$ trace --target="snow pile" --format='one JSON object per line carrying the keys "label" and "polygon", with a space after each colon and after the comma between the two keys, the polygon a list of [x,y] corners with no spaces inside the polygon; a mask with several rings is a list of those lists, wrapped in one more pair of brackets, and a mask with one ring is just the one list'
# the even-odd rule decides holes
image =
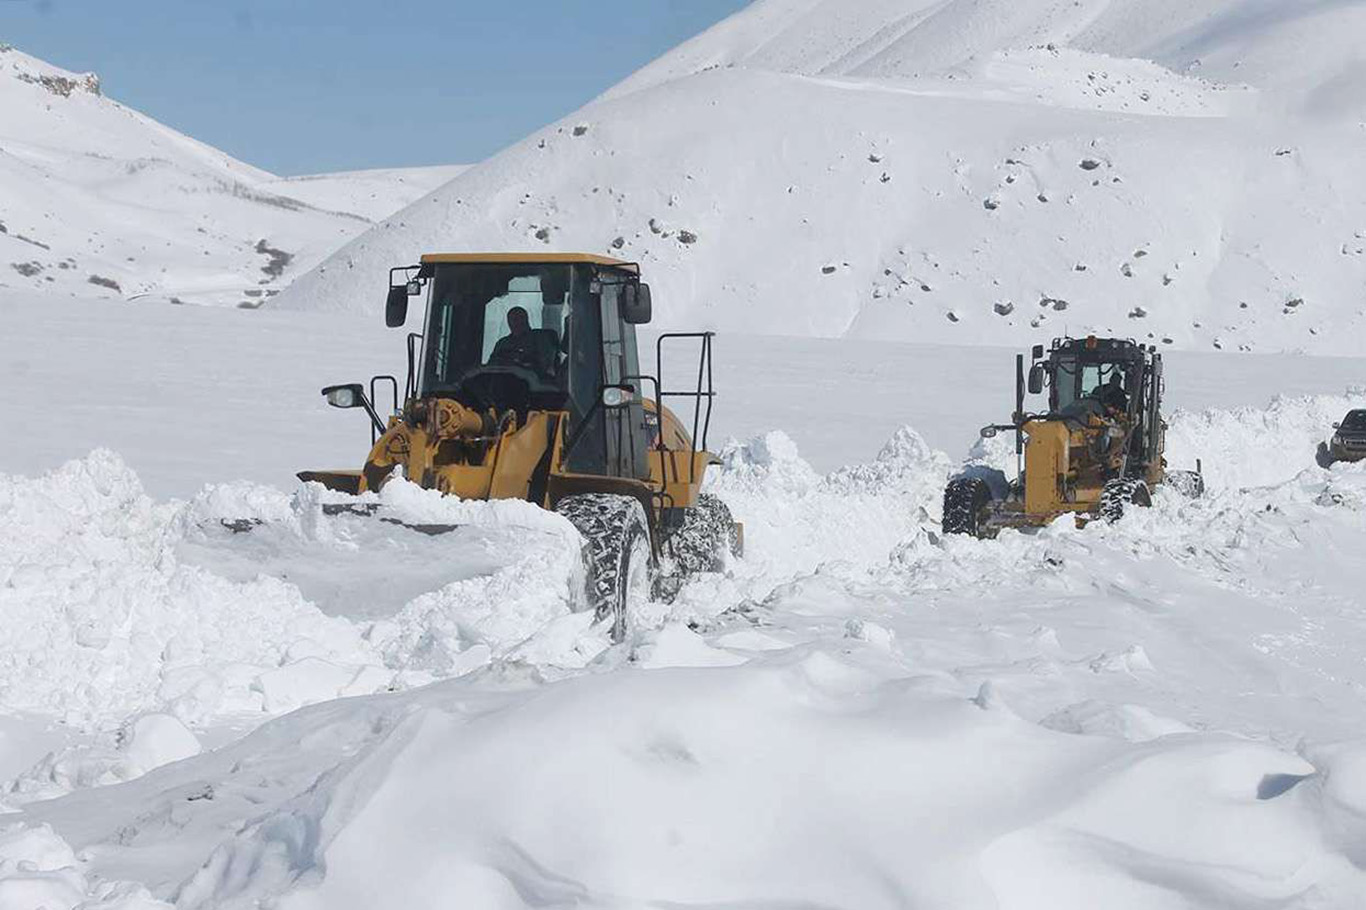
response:
{"label": "snow pile", "polygon": [[168,714],[151,713],[132,718],[113,734],[97,734],[93,741],[72,745],[46,755],[32,767],[7,784],[5,801],[11,804],[25,804],[36,800],[58,798],[77,790],[120,783],[136,779],[160,767],[198,755],[202,750],[199,740],[180,720]]}
{"label": "snow pile", "polygon": [[[437,906],[458,899],[476,907],[700,904],[1056,908],[1191,906],[1353,908],[1366,886],[1356,846],[1366,837],[1366,725],[1359,701],[1366,633],[1358,611],[1366,567],[1355,555],[1366,538],[1366,465],[1312,466],[1271,487],[1219,483],[1200,501],[1166,491],[1116,524],[1057,522],[1033,535],[1008,531],[992,542],[940,536],[935,513],[951,461],[903,428],[873,462],[819,475],[781,433],[729,445],[710,485],[746,523],[749,558],[687,586],[674,612],[624,646],[606,649],[556,595],[538,606],[537,589],[564,591],[560,520],[520,503],[460,503],[400,484],[360,503],[402,523],[472,523],[481,535],[460,540],[447,562],[470,578],[401,605],[415,635],[396,635],[389,615],[352,619],[376,651],[399,641],[409,680],[459,674],[432,685],[314,705],[265,723],[250,736],[201,755],[170,719],[130,720],[105,757],[131,765],[141,737],[150,773],[122,778],[116,764],[90,783],[127,779],[120,787],[24,804],[25,822],[50,825],[92,857],[85,876],[154,881],[155,896],[183,907]],[[360,552],[375,542],[347,514],[325,515],[334,497],[311,487],[294,495],[230,484],[168,511],[168,539],[238,540],[248,559],[257,540]],[[1222,427],[1229,453],[1261,454],[1246,443],[1267,425],[1305,426],[1317,419],[1315,399],[1284,400],[1257,421],[1207,414],[1197,426]],[[26,798],[65,792],[53,778],[99,767],[96,752],[57,757],[24,778]],[[538,555],[486,572],[478,542],[501,548],[500,528],[516,531]],[[404,575],[442,540],[411,533],[413,549],[383,554]],[[213,523],[231,514],[271,521],[241,535]],[[523,643],[497,633],[500,623],[542,625]],[[507,618],[488,607],[496,598],[512,605]],[[395,542],[411,529],[388,524]]]}
{"label": "snow pile", "polygon": [[0,244],[0,286],[60,291],[64,296],[134,297],[145,295],[256,308],[346,240],[459,173],[460,167],[380,171],[282,180],[184,136],[102,95],[96,75],[70,73],[8,47],[0,47]]}
{"label": "snow pile", "polygon": [[[575,598],[582,585],[578,533],[562,518],[523,502],[466,503],[395,481],[380,494],[351,499],[310,484],[294,494],[242,482],[211,486],[187,503],[158,504],[145,497],[137,478],[114,453],[99,451],[37,480],[0,475],[0,608],[8,618],[0,640],[0,698],[8,709],[33,712],[85,727],[107,728],[138,712],[163,711],[193,726],[235,715],[277,714],[319,701],[464,673],[498,659],[523,659],[546,665],[581,666],[607,646]],[[117,770],[52,771],[46,778],[128,778],[152,766],[135,752],[101,760]],[[449,533],[423,533],[436,525]]]}
{"label": "snow pile", "polygon": [[1187,468],[1201,458],[1208,483],[1213,486],[1265,486],[1285,482],[1316,461],[1321,448],[1333,434],[1333,424],[1340,421],[1349,410],[1366,406],[1366,390],[1356,388],[1343,395],[1277,397],[1265,408],[1210,409],[1199,412],[1177,411],[1171,415],[1168,435],[1168,459],[1173,467]]}
{"label": "snow pile", "polygon": [[51,715],[80,726],[108,725],[141,710],[163,709],[192,724],[226,713],[262,711],[261,675],[296,663],[303,652],[349,668],[352,676],[381,661],[349,622],[322,616],[294,587],[266,576],[237,584],[176,562],[165,532],[175,519],[175,506],[155,504],[144,495],[136,477],[112,452],[100,451],[36,480],[0,475],[0,607],[7,619],[0,637],[0,698],[9,709]]}
{"label": "snow pile", "polygon": [[779,430],[743,443],[731,442],[722,449],[720,468],[714,468],[707,489],[727,503],[737,520],[743,523],[747,557],[745,571],[757,573],[769,581],[812,570],[829,561],[864,566],[883,561],[903,535],[937,503],[953,463],[945,454],[932,450],[912,428],[903,427],[887,442],[873,462],[818,475],[801,457],[791,439]]}
{"label": "snow pile", "polygon": [[70,846],[47,825],[28,827],[22,824],[12,824],[0,829],[0,910],[144,910],[169,910],[171,905],[153,898],[143,886],[129,882],[106,881],[83,870],[84,863],[75,855]]}
{"label": "snow pile", "polygon": [[592,104],[526,138],[350,243],[279,297],[283,309],[376,311],[382,301],[357,280],[436,249],[586,250],[638,261],[658,292],[660,326],[754,333],[1017,346],[1063,330],[1116,334],[1177,348],[1351,353],[1364,325],[1357,294],[1366,272],[1366,180],[1355,165],[1364,151],[1358,113],[1366,88],[1352,39],[1366,22],[1360,5],[1334,2],[1282,13],[1260,0],[1122,0],[1068,4],[1039,0],[907,4],[885,0],[772,0],[754,5],[646,68]]}
{"label": "snow pile", "polygon": [[457,684],[386,732],[314,790],[254,823],[218,850],[179,892],[180,907],[244,907],[278,899],[278,907],[443,907],[453,896],[478,907],[700,905],[778,905],[796,900],[829,907],[1008,907],[1177,906],[1191,894],[1228,907],[1298,899],[1344,910],[1366,884],[1348,845],[1365,831],[1350,809],[1363,798],[1360,775],[1349,773],[1337,795],[1326,784],[1361,761],[1359,749],[1309,758],[1229,736],[1178,734],[1135,745],[1116,737],[1061,733],[1022,718],[987,685],[975,694],[946,678],[904,669],[878,649],[834,641],[772,653],[735,668],[633,670],[589,676],[494,700],[469,684]]}

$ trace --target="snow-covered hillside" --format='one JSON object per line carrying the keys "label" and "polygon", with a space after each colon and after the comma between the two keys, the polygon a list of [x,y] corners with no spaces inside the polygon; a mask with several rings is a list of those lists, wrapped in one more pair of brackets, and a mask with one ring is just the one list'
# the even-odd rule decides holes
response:
{"label": "snow-covered hillside", "polygon": [[882,0],[762,0],[641,71],[581,110],[487,161],[349,244],[281,296],[281,307],[378,309],[370,277],[432,249],[586,249],[641,261],[658,291],[661,323],[759,333],[1013,344],[1032,329],[1113,332],[1168,346],[1213,350],[1353,352],[1366,322],[1366,180],[1357,164],[1366,154],[1366,69],[1354,38],[1366,27],[1366,8],[1347,2],[1288,4],[1249,0],[1085,0],[953,0],[935,3]]}
{"label": "snow-covered hillside", "polygon": [[97,76],[66,72],[8,47],[0,46],[0,287],[36,289],[72,296],[133,297],[151,295],[184,301],[257,306],[371,223],[415,200],[462,170],[459,166],[280,179],[178,133],[102,95]]}

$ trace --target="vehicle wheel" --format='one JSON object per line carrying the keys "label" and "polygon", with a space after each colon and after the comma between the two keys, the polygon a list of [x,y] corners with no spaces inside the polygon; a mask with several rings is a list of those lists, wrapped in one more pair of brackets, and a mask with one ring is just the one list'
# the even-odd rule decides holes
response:
{"label": "vehicle wheel", "polygon": [[981,478],[955,478],[949,482],[944,495],[941,528],[945,534],[965,534],[980,538],[984,536],[983,525],[991,495],[988,485]]}
{"label": "vehicle wheel", "polygon": [[1174,490],[1187,498],[1194,499],[1202,497],[1205,492],[1205,483],[1202,475],[1193,471],[1178,470],[1166,472],[1165,481]]}
{"label": "vehicle wheel", "polygon": [[1122,518],[1129,506],[1151,507],[1151,495],[1146,482],[1140,479],[1116,479],[1106,483],[1102,490],[1098,510],[1101,518],[1109,522],[1114,522]]}
{"label": "vehicle wheel", "polygon": [[1330,446],[1325,442],[1320,442],[1316,452],[1316,462],[1319,467],[1324,468],[1330,468],[1335,462]]}
{"label": "vehicle wheel", "polygon": [[727,556],[739,556],[740,542],[731,511],[719,498],[709,494],[700,494],[693,506],[685,510],[682,523],[664,544],[664,549],[671,558],[679,575],[687,576],[703,572],[719,572],[725,569]]}
{"label": "vehicle wheel", "polygon": [[612,494],[583,494],[566,497],[557,504],[555,511],[569,520],[585,539],[583,551],[586,603],[595,613],[598,622],[608,623],[612,642],[624,641],[641,608],[650,598],[654,568],[648,525],[643,505],[634,497]]}

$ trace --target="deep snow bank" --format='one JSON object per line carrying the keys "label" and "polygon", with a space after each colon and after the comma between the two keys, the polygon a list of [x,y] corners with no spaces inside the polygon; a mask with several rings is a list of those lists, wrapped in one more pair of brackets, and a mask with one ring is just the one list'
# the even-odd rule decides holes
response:
{"label": "deep snow bank", "polygon": [[181,907],[246,907],[277,897],[282,908],[464,905],[503,909],[566,904],[596,908],[656,905],[756,906],[1022,908],[1175,907],[1197,894],[1211,904],[1346,907],[1366,884],[1334,824],[1362,834],[1351,808],[1366,797],[1359,774],[1348,773],[1334,793],[1325,784],[1360,761],[1361,751],[1306,759],[1265,745],[1218,735],[1186,735],[1138,745],[1113,737],[1061,733],[1021,718],[986,686],[974,695],[952,681],[906,668],[877,646],[835,639],[760,656],[737,668],[634,670],[595,675],[495,701],[463,681],[445,689],[439,701],[409,715],[314,791],[250,826],[222,847],[178,893]]}
{"label": "deep snow bank", "polygon": [[[336,496],[307,488],[290,493],[243,483],[210,486],[188,503],[155,504],[116,455],[99,452],[36,480],[0,475],[0,605],[9,619],[0,635],[0,699],[6,707],[106,729],[141,711],[167,711],[193,725],[231,714],[277,713],[317,700],[461,674],[499,659],[565,668],[582,667],[607,645],[585,615],[574,612],[577,540],[567,522],[524,503],[461,503],[399,483],[367,501],[410,523],[458,525],[453,533],[434,538],[354,515],[323,515]],[[727,502],[744,526],[748,556],[725,577],[711,577],[685,588],[671,615],[704,621],[823,567],[859,572],[885,563],[913,531],[936,522],[944,483],[956,465],[906,427],[895,435],[873,461],[820,475],[804,461],[789,438],[778,432],[726,446],[708,488]],[[1174,467],[1188,467],[1201,458],[1213,490],[1281,485],[1298,475],[1329,477],[1313,465],[1314,448],[1359,395],[1277,399],[1268,407],[1172,414],[1168,455]],[[1005,467],[1013,458],[999,438],[984,455]]]}
{"label": "deep snow bank", "polygon": [[[146,856],[163,855],[155,895],[187,907],[437,905],[614,907],[672,903],[810,904],[863,909],[912,903],[986,909],[1221,906],[1353,910],[1366,884],[1359,864],[1366,790],[1361,660],[1366,634],[1359,607],[1366,569],[1355,556],[1366,539],[1366,466],[1288,465],[1274,486],[1217,485],[1199,502],[1166,493],[1115,525],[1059,522],[1035,534],[1004,533],[996,542],[941,537],[936,531],[938,497],[953,462],[904,429],[872,463],[818,475],[780,433],[729,446],[712,485],[747,524],[750,557],[686,587],[679,602],[625,645],[570,663],[543,662],[523,644],[444,671],[438,659],[421,672],[463,674],[431,686],[310,706],[265,724],[247,738],[112,788],[25,807],[29,822],[52,824],[75,847],[99,846],[86,873],[121,880],[146,876]],[[309,513],[277,491],[225,488],[177,514],[215,516],[252,508],[286,526]],[[528,533],[556,534],[553,516],[501,514],[396,487],[416,517],[528,522]],[[1228,435],[1231,458],[1248,451],[1264,423],[1204,415]],[[531,639],[581,648],[589,640],[566,613]],[[1313,401],[1274,405],[1286,427],[1313,423]],[[560,581],[534,569],[491,601]],[[460,637],[447,656],[472,653],[471,637]],[[315,539],[351,531],[329,521]]]}
{"label": "deep snow bank", "polygon": [[10,824],[0,828],[0,910],[170,910],[170,905],[152,897],[144,886],[130,882],[108,881],[87,871],[88,864],[76,855],[68,844],[47,825],[29,827],[22,824]]}
{"label": "deep snow bank", "polygon": [[1221,487],[1251,487],[1283,483],[1314,464],[1320,448],[1333,434],[1333,427],[1350,409],[1366,407],[1366,387],[1352,387],[1343,395],[1276,397],[1267,406],[1173,412],[1168,435],[1168,458],[1173,467],[1189,468],[1200,458],[1210,485]]}
{"label": "deep snow bank", "polygon": [[[110,728],[136,712],[163,710],[191,724],[291,710],[305,703],[417,682],[471,668],[526,644],[548,663],[559,657],[582,664],[574,644],[527,643],[546,626],[553,642],[566,637],[554,622],[570,615],[578,540],[568,523],[523,503],[459,503],[400,483],[360,504],[378,506],[395,522],[463,525],[454,543],[358,516],[327,517],[328,493],[307,486],[292,494],[242,483],[210,486],[191,502],[158,504],[144,496],[136,476],[111,452],[99,451],[36,480],[0,475],[0,607],[7,619],[0,636],[0,701],[7,709],[54,716],[79,726]],[[405,561],[424,570],[417,589],[403,587]],[[385,612],[374,607],[395,583],[400,586]]]}
{"label": "deep snow bank", "polygon": [[[168,549],[167,533],[178,508],[153,502],[144,495],[135,475],[113,453],[99,451],[36,480],[0,475],[0,607],[7,619],[0,634],[0,698],[8,709],[53,715],[73,724],[99,726],[138,711],[160,706],[189,721],[263,709],[260,676],[297,663],[299,646],[357,676],[363,667],[381,663],[351,624],[323,616],[292,587],[268,576],[239,584],[178,564]],[[363,692],[380,683],[371,679]]]}

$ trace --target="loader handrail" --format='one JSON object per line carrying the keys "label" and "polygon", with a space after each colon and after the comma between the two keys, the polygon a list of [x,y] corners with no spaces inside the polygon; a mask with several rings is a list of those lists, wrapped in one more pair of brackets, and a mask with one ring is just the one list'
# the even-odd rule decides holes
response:
{"label": "loader handrail", "polygon": [[662,384],[662,354],[665,341],[677,339],[695,339],[700,341],[697,381],[696,391],[675,391],[659,388],[657,402],[662,409],[668,397],[694,399],[694,408],[691,437],[694,451],[706,451],[715,393],[712,366],[712,340],[715,332],[706,331],[690,333],[663,333],[656,340],[656,375]]}

